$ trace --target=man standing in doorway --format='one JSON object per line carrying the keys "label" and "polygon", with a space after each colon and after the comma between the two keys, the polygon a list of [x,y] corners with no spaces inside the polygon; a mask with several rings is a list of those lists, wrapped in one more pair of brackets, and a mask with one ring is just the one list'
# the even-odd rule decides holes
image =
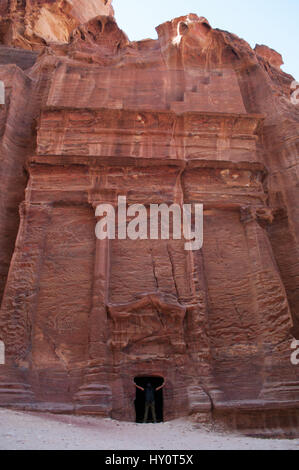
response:
{"label": "man standing in doorway", "polygon": [[165,382],[160,386],[155,389],[154,388],[150,382],[148,382],[145,388],[138,386],[135,382],[135,386],[139,389],[145,392],[145,410],[143,423],[147,423],[149,409],[151,409],[152,417],[155,424],[157,422],[156,418],[155,399],[155,391],[157,391],[163,388],[165,384]]}

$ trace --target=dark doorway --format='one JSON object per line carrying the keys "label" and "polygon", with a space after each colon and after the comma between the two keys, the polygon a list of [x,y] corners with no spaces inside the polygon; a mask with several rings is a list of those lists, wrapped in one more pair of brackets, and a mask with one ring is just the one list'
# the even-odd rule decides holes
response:
{"label": "dark doorway", "polygon": [[[143,391],[137,388],[136,389],[136,397],[135,401],[136,421],[138,423],[142,423],[144,418],[145,406],[145,396]],[[155,389],[163,384],[164,380],[162,377],[154,377],[146,376],[144,377],[135,377],[134,382],[138,385],[144,388],[149,381],[152,385],[154,389]],[[163,422],[163,389],[158,390],[160,391],[155,391],[155,405],[157,422]],[[147,422],[153,422],[153,418],[150,409]]]}

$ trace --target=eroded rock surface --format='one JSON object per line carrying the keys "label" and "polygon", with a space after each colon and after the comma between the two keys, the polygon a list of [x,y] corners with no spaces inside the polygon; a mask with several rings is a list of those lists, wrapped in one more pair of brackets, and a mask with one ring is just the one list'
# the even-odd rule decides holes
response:
{"label": "eroded rock surface", "polygon": [[112,16],[114,13],[111,4],[111,0],[50,0],[2,0],[0,6],[0,42],[17,47],[28,49],[40,50],[45,44],[54,43],[68,43],[70,38],[70,34],[76,26],[86,22],[99,15]]}
{"label": "eroded rock surface", "polygon": [[[164,377],[164,419],[193,414],[202,419],[218,419],[245,432],[273,435],[298,434],[299,369],[290,360],[294,337],[299,338],[298,178],[297,169],[299,107],[290,100],[292,77],[280,70],[281,56],[265,46],[252,47],[233,34],[213,28],[207,19],[192,14],[169,21],[157,27],[158,39],[130,42],[112,17],[110,1],[99,11],[80,8],[84,2],[70,2],[47,38],[45,23],[37,33],[46,9],[57,15],[62,2],[26,2],[25,13],[35,6],[35,19],[21,23],[17,14],[10,23],[19,31],[16,42],[10,40],[8,30],[1,35],[4,50],[16,51],[7,45],[19,46],[18,55],[1,56],[0,79],[5,83],[7,100],[0,110],[1,148],[0,186],[1,190],[1,296],[0,336],[6,347],[6,365],[0,367],[0,403],[36,409],[93,413],[134,420],[135,377]],[[119,195],[126,196],[128,203],[204,203],[204,245],[200,251],[186,252],[182,240],[97,240],[95,236],[95,209],[100,202],[116,205]],[[2,3],[2,16],[11,12],[14,2]],[[29,23],[32,34],[17,28]],[[35,53],[23,49],[39,49],[40,55]]]}

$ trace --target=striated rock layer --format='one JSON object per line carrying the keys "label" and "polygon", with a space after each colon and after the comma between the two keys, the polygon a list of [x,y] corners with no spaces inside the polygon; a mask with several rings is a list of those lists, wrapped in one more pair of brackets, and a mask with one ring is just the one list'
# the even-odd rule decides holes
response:
{"label": "striated rock layer", "polygon": [[[5,365],[0,366],[0,404],[29,409],[98,414],[134,421],[135,378],[160,376],[165,379],[163,415],[166,420],[191,414],[200,420],[215,419],[251,434],[298,436],[299,422],[299,367],[291,363],[292,341],[299,338],[298,178],[297,169],[299,107],[290,100],[293,78],[280,70],[281,55],[263,45],[254,50],[237,36],[212,28],[207,19],[191,14],[158,26],[158,40],[131,42],[116,24],[107,1],[99,17],[93,7],[104,2],[89,2],[90,10],[80,9],[83,2],[67,1],[64,13],[72,16],[55,21],[55,35],[46,37],[44,9],[58,15],[61,2],[31,2],[22,9],[30,18],[22,23],[20,15],[10,16],[14,2],[2,2],[2,15],[9,13],[14,32],[24,23],[32,29],[19,32],[17,43],[7,31],[2,37],[0,77],[6,88],[6,102],[0,108],[1,150],[0,182],[1,192],[1,296],[0,334],[6,349]],[[185,251],[183,240],[98,240],[95,236],[95,208],[102,202],[116,205],[119,196],[126,196],[128,203],[204,203],[204,243],[201,251]],[[40,50],[40,55],[23,49]],[[42,34],[38,34],[40,24],[44,25]]]}

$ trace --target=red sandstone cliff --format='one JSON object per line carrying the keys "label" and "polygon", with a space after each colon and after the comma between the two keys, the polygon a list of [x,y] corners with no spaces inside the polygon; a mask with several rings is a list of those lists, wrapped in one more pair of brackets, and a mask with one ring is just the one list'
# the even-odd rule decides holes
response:
{"label": "red sandstone cliff", "polygon": [[[252,47],[233,34],[213,28],[205,18],[192,14],[169,21],[157,28],[158,40],[130,42],[116,24],[108,4],[82,18],[74,0],[61,14],[60,3],[31,6],[38,2],[24,2],[19,8],[12,2],[3,2],[2,47],[0,78],[6,84],[7,102],[1,109],[1,275],[3,296],[0,330],[7,352],[7,363],[2,370],[2,403],[17,402],[41,409],[46,401],[51,409],[96,412],[133,420],[134,376],[159,375],[167,379],[165,394],[165,419],[190,413],[212,413],[214,419],[221,418],[247,431],[259,428],[275,434],[298,431],[298,405],[299,371],[290,361],[292,337],[298,337],[299,275],[298,238],[299,229],[297,164],[299,107],[290,100],[292,77],[281,71],[282,56],[265,46]],[[186,254],[180,241],[129,241],[97,242],[94,236],[94,209],[99,202],[115,203],[118,195],[127,195],[129,202],[204,202],[204,245],[202,251]],[[18,227],[17,206],[25,199],[20,208],[21,223],[14,248]],[[11,49],[10,45],[41,51],[40,55],[20,49]]]}
{"label": "red sandstone cliff", "polygon": [[85,22],[99,15],[113,16],[114,13],[111,4],[111,0],[45,0],[2,0],[0,6],[0,42],[11,46],[37,50],[47,43],[68,43],[70,34],[77,25]]}

